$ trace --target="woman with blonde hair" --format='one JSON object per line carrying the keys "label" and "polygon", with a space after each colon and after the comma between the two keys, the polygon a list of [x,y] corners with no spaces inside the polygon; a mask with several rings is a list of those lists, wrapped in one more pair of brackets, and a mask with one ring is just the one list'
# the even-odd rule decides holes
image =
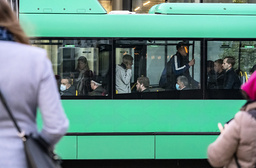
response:
{"label": "woman with blonde hair", "polygon": [[[42,49],[30,46],[29,45],[29,40],[23,31],[14,13],[13,13],[6,0],[0,0],[0,73],[0,89],[5,99],[19,126],[26,135],[31,134],[39,136],[47,142],[52,147],[57,143],[66,132],[69,122],[65,114],[61,105],[60,98],[56,85],[55,77],[52,70],[52,66],[50,61],[47,57],[46,51]],[[1,101],[0,103],[0,167],[7,168],[27,168],[26,158],[22,141],[14,125]],[[36,124],[37,108],[39,108],[42,116],[43,124],[42,130],[38,132],[38,129]]]}

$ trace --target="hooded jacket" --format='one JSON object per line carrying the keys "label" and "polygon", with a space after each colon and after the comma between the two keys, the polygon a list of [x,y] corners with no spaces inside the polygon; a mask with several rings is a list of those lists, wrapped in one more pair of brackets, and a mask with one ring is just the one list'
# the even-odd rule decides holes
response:
{"label": "hooded jacket", "polygon": [[[245,168],[255,168],[256,162],[256,110],[254,109],[248,112],[241,111],[236,114],[233,120],[231,120],[220,135],[216,140],[216,141],[209,145],[208,150],[208,159],[211,165],[214,167],[237,168],[238,166],[235,159],[235,155],[237,156],[237,160],[240,167]],[[242,90],[245,91],[251,100],[246,103],[245,106],[250,103],[255,102],[256,98],[256,88],[255,90],[256,82],[256,72],[251,76],[250,80],[241,87]]]}
{"label": "hooded jacket", "polygon": [[122,65],[117,65],[116,68],[116,89],[118,93],[131,93],[130,81],[132,76],[131,69],[126,69],[124,64],[120,64]]}
{"label": "hooded jacket", "polygon": [[[235,161],[235,153],[237,156],[238,162],[242,168],[254,168],[256,161],[256,120],[251,114],[247,112],[241,111],[236,114],[234,119],[226,126],[224,130],[216,140],[216,141],[211,144],[208,148],[208,160],[213,167],[237,168],[237,165]],[[254,110],[250,113],[256,113],[256,110]]]}

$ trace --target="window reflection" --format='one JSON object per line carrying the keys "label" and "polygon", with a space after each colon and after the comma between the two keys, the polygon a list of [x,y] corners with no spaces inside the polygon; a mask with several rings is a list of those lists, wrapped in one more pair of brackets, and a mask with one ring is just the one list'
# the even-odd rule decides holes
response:
{"label": "window reflection", "polygon": [[[255,51],[256,41],[209,41],[208,44],[207,55],[208,53],[208,61],[214,61],[214,73],[211,75],[215,77],[215,81],[209,81],[212,77],[208,73],[207,80],[207,85],[208,89],[240,89],[240,85],[247,81],[254,68],[253,68],[256,63],[255,60],[256,55]],[[238,87],[238,85],[238,78],[240,83]]]}
{"label": "window reflection", "polygon": [[[52,63],[54,72],[56,76],[58,87],[62,96],[107,96],[109,88],[109,71],[110,49],[111,49],[110,44],[108,40],[35,40],[32,41],[33,45],[46,49],[48,53],[48,56]],[[95,85],[92,85],[91,82],[94,82]],[[98,93],[102,90],[102,94]]]}
{"label": "window reflection", "polygon": [[[174,41],[152,40],[145,41],[129,40],[120,40],[116,42],[116,93],[120,94],[140,92],[146,88],[149,92],[171,91],[182,90],[195,89],[199,89],[200,75],[200,41]],[[126,68],[122,65],[124,56],[128,54],[133,58],[133,65],[130,70]],[[131,91],[130,90],[126,92],[120,91],[121,82],[121,81],[130,87]],[[137,79],[142,79],[141,78],[149,81],[143,84]],[[123,69],[123,80],[120,79],[121,71]],[[129,77],[129,84],[126,80],[126,77]],[[177,79],[180,76],[184,76],[183,78]],[[180,84],[180,87],[175,87]],[[146,87],[142,86],[146,84]]]}

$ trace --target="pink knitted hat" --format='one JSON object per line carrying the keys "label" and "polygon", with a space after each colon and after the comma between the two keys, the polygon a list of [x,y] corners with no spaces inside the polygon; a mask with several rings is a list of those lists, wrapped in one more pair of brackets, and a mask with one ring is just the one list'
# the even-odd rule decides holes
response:
{"label": "pink knitted hat", "polygon": [[256,70],[250,77],[247,82],[242,85],[241,88],[241,89],[245,91],[251,100],[256,100]]}

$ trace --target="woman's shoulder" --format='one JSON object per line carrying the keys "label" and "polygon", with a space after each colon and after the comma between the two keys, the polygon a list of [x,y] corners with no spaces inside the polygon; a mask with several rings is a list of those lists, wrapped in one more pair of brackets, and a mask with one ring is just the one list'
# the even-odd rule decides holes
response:
{"label": "woman's shoulder", "polygon": [[251,122],[256,124],[256,110],[252,110],[248,112],[244,111],[241,111],[237,112],[234,118],[237,123],[242,123],[240,124],[244,123],[247,123],[247,125],[249,121],[253,121]]}
{"label": "woman's shoulder", "polygon": [[44,52],[45,50],[41,48],[29,45],[16,42],[10,41],[0,41],[2,47],[10,48],[14,48],[15,46],[15,49],[24,50],[28,50],[38,52]]}
{"label": "woman's shoulder", "polygon": [[[46,50],[36,47],[25,44],[17,43],[19,42],[5,41],[0,41],[0,51],[6,53],[6,60],[8,57],[15,60],[20,60],[20,58],[23,62],[26,61],[33,62],[37,61],[39,62],[44,60],[48,57],[47,56]],[[13,52],[10,52],[11,51]]]}

